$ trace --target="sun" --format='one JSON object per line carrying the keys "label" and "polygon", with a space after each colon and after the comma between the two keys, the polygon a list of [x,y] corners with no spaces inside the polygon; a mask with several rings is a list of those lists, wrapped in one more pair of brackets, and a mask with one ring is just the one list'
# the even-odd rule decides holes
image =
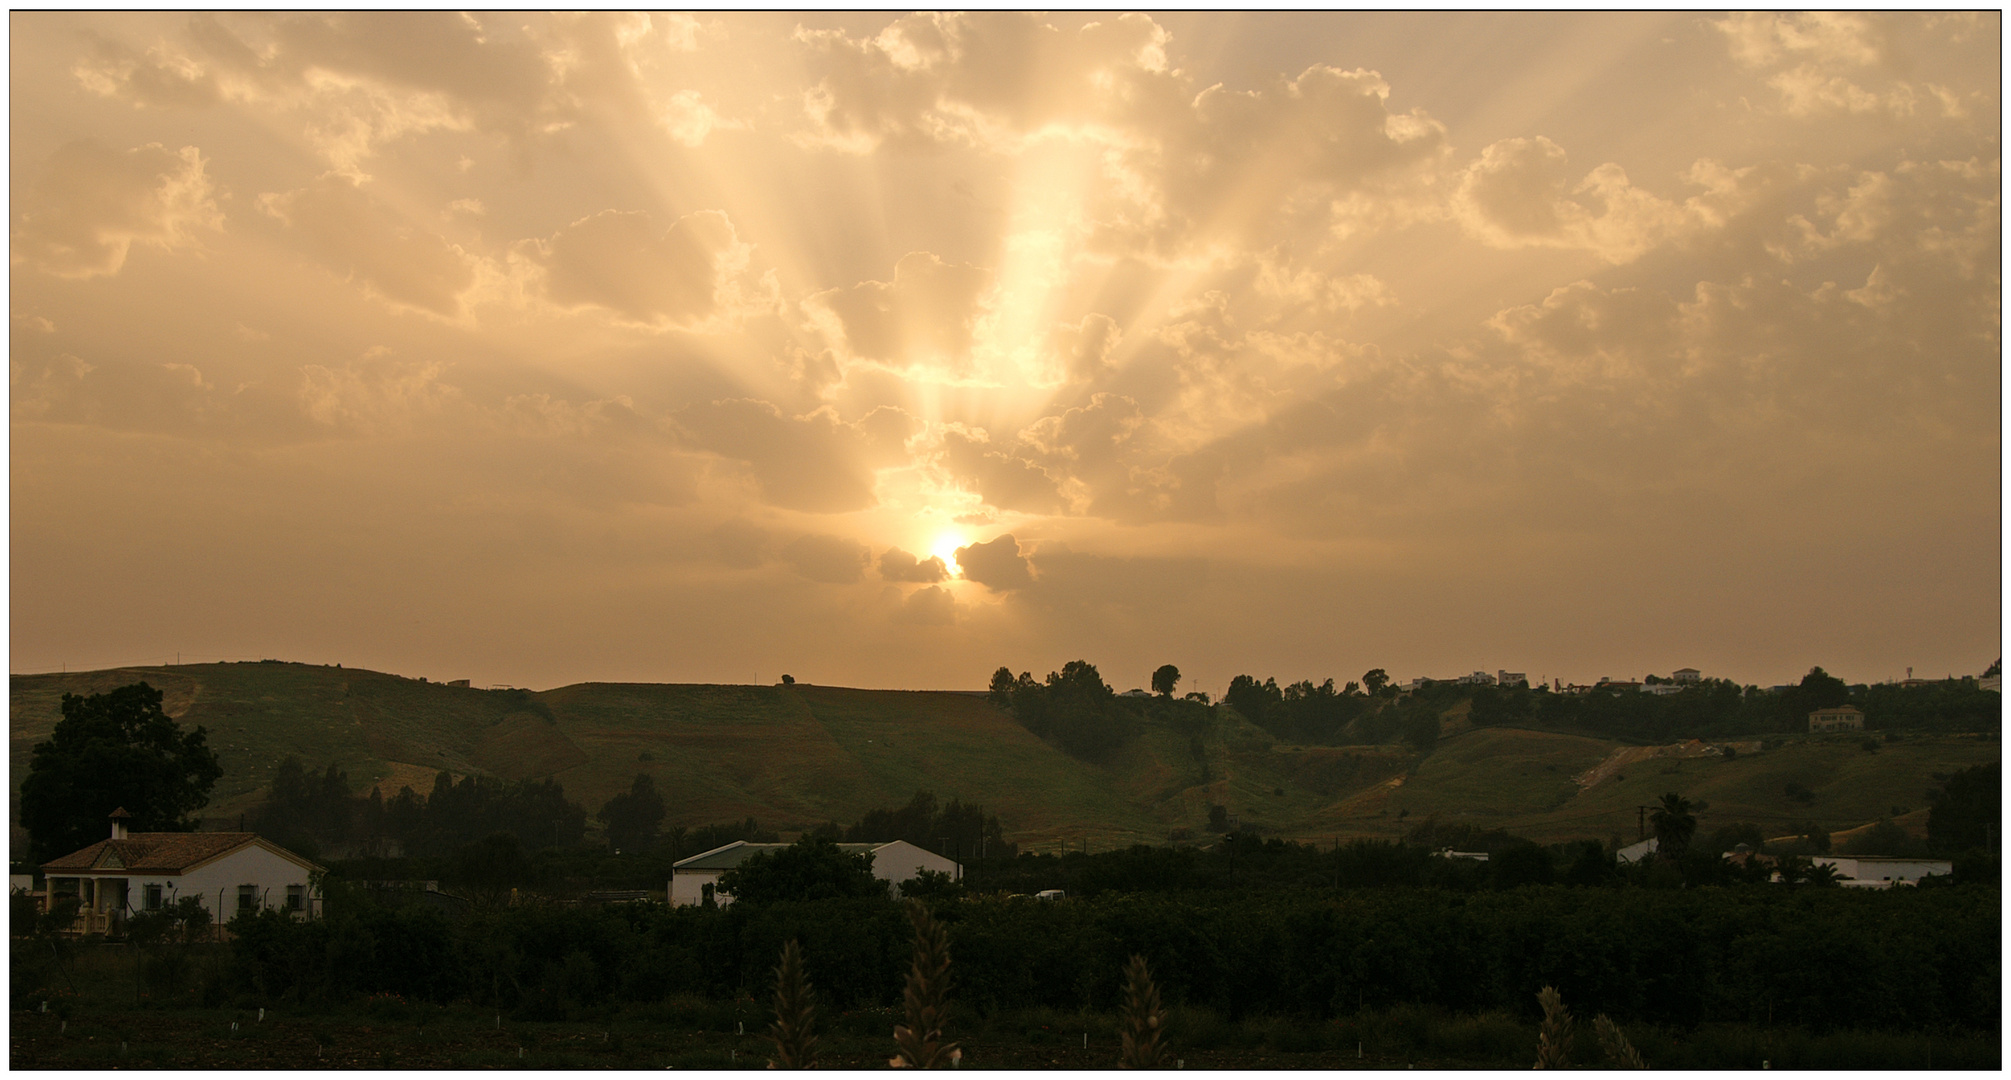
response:
{"label": "sun", "polygon": [[930,548],[930,554],[940,558],[948,569],[953,578],[962,571],[954,555],[957,549],[968,545],[970,541],[963,533],[955,531],[946,531],[937,536]]}

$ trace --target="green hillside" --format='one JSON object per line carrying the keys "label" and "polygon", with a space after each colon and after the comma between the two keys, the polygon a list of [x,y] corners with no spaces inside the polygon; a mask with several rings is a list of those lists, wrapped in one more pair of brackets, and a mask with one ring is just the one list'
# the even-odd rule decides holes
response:
{"label": "green hillside", "polygon": [[[32,745],[50,733],[63,693],[97,693],[143,679],[165,692],[167,710],[185,726],[204,725],[225,769],[207,814],[228,821],[255,805],[280,762],[291,753],[315,770],[333,762],[359,791],[430,790],[437,771],[557,780],[590,811],[646,772],[665,796],[672,824],[695,825],[748,817],[787,832],[905,802],[917,789],[985,805],[1023,846],[1087,841],[1093,847],[1162,842],[1179,830],[1205,835],[1211,803],[1270,834],[1313,840],[1399,836],[1427,818],[1504,829],[1540,840],[1636,835],[1637,808],[1672,790],[1705,803],[1702,827],[1747,820],[1783,834],[1805,819],[1836,832],[1923,808],[1936,776],[1999,757],[1997,742],[1957,735],[1911,737],[1867,752],[1862,737],[1787,736],[1769,744],[1739,743],[1733,756],[1706,749],[1627,748],[1606,740],[1507,728],[1467,729],[1461,709],[1449,710],[1448,734],[1428,756],[1397,746],[1283,747],[1224,707],[1201,735],[1148,720],[1140,736],[1101,766],[1074,759],[1029,733],[977,693],[862,690],[815,686],[580,684],[538,693],[458,687],[355,669],[263,662],[12,677],[10,779],[16,795]],[[1812,793],[1805,802],[1786,795],[1791,783]],[[1581,781],[1607,762],[1596,783]]]}

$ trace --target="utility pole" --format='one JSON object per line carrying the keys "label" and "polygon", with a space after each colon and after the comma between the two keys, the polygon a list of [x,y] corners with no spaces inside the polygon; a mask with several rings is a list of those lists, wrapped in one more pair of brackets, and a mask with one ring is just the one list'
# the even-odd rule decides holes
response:
{"label": "utility pole", "polygon": [[1645,818],[1646,814],[1649,807],[1645,805],[1639,805],[1637,809],[1638,829],[1639,833],[1637,840],[1646,840]]}

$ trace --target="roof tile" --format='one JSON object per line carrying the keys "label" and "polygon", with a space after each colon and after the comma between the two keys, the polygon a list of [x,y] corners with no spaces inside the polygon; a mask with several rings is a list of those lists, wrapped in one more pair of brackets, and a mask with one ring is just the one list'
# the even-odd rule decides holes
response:
{"label": "roof tile", "polygon": [[187,868],[259,839],[257,834],[248,832],[153,832],[129,834],[125,839],[100,841],[83,849],[43,864],[44,871],[85,871],[97,868],[108,848],[117,859],[118,865],[128,873],[179,874]]}

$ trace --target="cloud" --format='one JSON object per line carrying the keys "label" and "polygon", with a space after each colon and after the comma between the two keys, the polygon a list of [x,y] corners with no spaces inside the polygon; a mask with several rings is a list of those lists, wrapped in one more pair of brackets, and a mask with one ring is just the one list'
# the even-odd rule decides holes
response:
{"label": "cloud", "polygon": [[417,417],[438,412],[460,398],[460,390],[439,380],[444,367],[440,362],[403,362],[392,359],[388,350],[376,349],[340,369],[314,364],[300,366],[299,403],[304,414],[320,427],[352,434],[382,434],[408,431]]}
{"label": "cloud", "polygon": [[766,530],[740,519],[733,519],[716,526],[709,535],[713,556],[726,565],[741,569],[750,569],[763,564],[771,535]]}
{"label": "cloud", "polygon": [[719,313],[730,299],[728,284],[735,273],[745,268],[752,248],[740,242],[725,213],[705,210],[680,218],[658,235],[647,213],[609,210],[574,222],[547,240],[533,241],[519,247],[544,270],[544,295],[561,305],[597,305],[640,322],[699,323]]}
{"label": "cloud", "polygon": [[860,580],[869,559],[869,552],[865,545],[839,537],[806,533],[785,545],[780,552],[781,558],[804,577],[815,582],[831,584],[849,584]]}
{"label": "cloud", "polygon": [[115,275],[122,268],[134,242],[170,250],[196,244],[196,230],[221,228],[223,222],[201,152],[191,145],[172,153],[156,142],[120,153],[87,138],[64,144],[49,158],[15,222],[13,261],[65,279]]}
{"label": "cloud", "polygon": [[1949,118],[1963,118],[1968,112],[1962,99],[1944,87],[1893,77],[1905,66],[1896,62],[1901,31],[1918,27],[1919,23],[1891,13],[1861,12],[1761,13],[1736,13],[1709,24],[1723,34],[1731,56],[1745,68],[1760,71],[1773,70],[1766,83],[1780,95],[1780,110],[1790,117],[1805,118],[1828,114],[1910,117],[1931,104]]}
{"label": "cloud", "polygon": [[348,180],[331,175],[310,186],[285,193],[260,195],[260,208],[285,224],[311,256],[337,274],[354,280],[386,300],[452,318],[461,314],[460,295],[475,283],[477,263],[470,255],[438,234],[413,225]]}
{"label": "cloud", "polygon": [[954,554],[964,578],[1001,592],[1028,587],[1033,583],[1029,560],[1023,556],[1012,534],[1004,534],[990,541],[958,548]]}
{"label": "cloud", "polygon": [[994,448],[981,431],[972,434],[957,428],[949,428],[941,434],[941,463],[957,484],[976,491],[989,505],[1001,509],[1040,514],[1064,512],[1069,504],[1057,489],[1054,478],[1037,464],[1018,455],[1016,446],[1010,443]]}
{"label": "cloud", "polygon": [[747,464],[764,499],[775,505],[808,512],[835,513],[874,506],[874,469],[879,463],[903,459],[902,443],[913,421],[900,409],[880,408],[852,425],[841,422],[830,408],[791,418],[771,403],[750,399],[727,399],[682,409],[672,419],[690,445]]}
{"label": "cloud", "polygon": [[1112,372],[1110,358],[1123,334],[1113,319],[1098,313],[1089,313],[1076,324],[1059,323],[1050,328],[1043,353],[1050,358],[1046,380],[1049,385],[1096,381]]}
{"label": "cloud", "polygon": [[118,41],[96,33],[86,33],[92,49],[71,71],[86,89],[106,97],[121,98],[141,108],[206,107],[222,101],[224,94],[215,73],[193,58],[158,43],[142,53]]}
{"label": "cloud", "polygon": [[1436,161],[1446,150],[1444,127],[1420,110],[1392,111],[1389,85],[1374,71],[1317,65],[1253,91],[1201,85],[1167,62],[1168,31],[1143,14],[1090,23],[1073,33],[1056,29],[1043,16],[1018,13],[904,15],[871,36],[854,37],[843,31],[799,31],[820,81],[806,98],[811,142],[859,154],[886,143],[967,145],[998,154],[1076,153],[1094,178],[1074,210],[1074,225],[1111,250],[1165,253],[1258,231],[1290,236],[1327,215],[1326,199],[1367,191],[1388,194],[1409,171]]}
{"label": "cloud", "polygon": [[1678,204],[1634,186],[1619,164],[1602,164],[1572,185],[1563,148],[1545,137],[1505,139],[1492,144],[1461,174],[1453,202],[1453,213],[1470,234],[1496,247],[1551,247],[1589,250],[1610,263],[1626,263],[1659,246],[1720,227],[1730,217],[1752,201],[1752,170],[1729,170],[1709,160],[1698,161],[1685,175],[1685,181],[1707,190]]}
{"label": "cloud", "polygon": [[880,557],[879,570],[882,579],[895,582],[935,583],[947,580],[949,576],[945,562],[936,555],[923,560],[901,548],[891,548]]}
{"label": "cloud", "polygon": [[1165,70],[1167,33],[1144,15],[1126,15],[1112,22],[1093,22],[1074,34],[1064,33],[1032,14],[989,12],[960,14],[926,13],[898,17],[873,36],[855,38],[842,31],[798,31],[819,81],[805,98],[814,141],[862,153],[884,143],[961,142],[991,144],[1052,124],[1108,119],[1145,80]]}
{"label": "cloud", "polygon": [[932,585],[915,591],[906,597],[901,606],[892,617],[895,623],[929,626],[952,625],[955,621],[956,602],[950,592],[939,586]]}
{"label": "cloud", "polygon": [[823,315],[850,357],[899,370],[931,370],[953,375],[968,373],[973,324],[990,275],[976,267],[946,263],[929,252],[910,252],[897,262],[893,282],[867,281],[854,286],[817,293],[806,299],[806,306]]}

